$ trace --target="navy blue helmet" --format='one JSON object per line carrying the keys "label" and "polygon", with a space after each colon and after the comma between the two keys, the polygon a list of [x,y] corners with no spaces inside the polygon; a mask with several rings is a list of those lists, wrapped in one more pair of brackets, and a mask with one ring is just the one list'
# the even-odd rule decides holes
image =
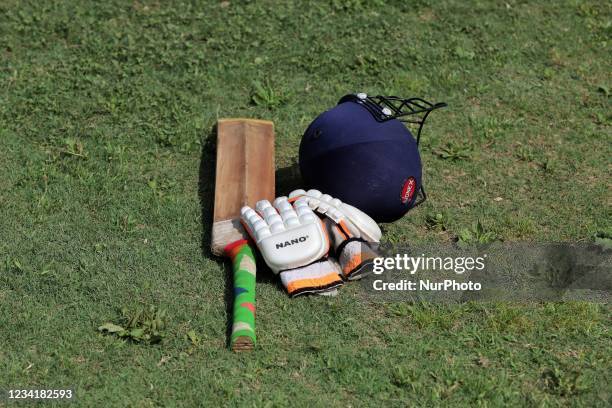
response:
{"label": "navy blue helmet", "polygon": [[[427,115],[435,109],[446,105],[444,103],[432,104],[419,98],[370,97],[363,93],[343,96],[335,107],[319,115],[307,129],[300,144],[299,163],[301,174],[307,188],[315,188],[360,209],[379,222],[389,222],[399,219],[409,210],[425,200],[425,193],[422,184],[422,166],[418,148],[421,130]],[[415,123],[418,127],[416,139],[403,122]]]}

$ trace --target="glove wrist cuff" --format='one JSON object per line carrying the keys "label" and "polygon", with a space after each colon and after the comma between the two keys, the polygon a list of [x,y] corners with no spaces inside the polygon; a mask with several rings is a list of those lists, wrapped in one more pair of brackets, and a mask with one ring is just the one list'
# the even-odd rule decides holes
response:
{"label": "glove wrist cuff", "polygon": [[348,280],[356,280],[361,278],[371,272],[374,258],[378,256],[374,250],[364,241],[359,239],[348,239],[340,245],[341,249],[337,254],[341,267],[343,277]]}
{"label": "glove wrist cuff", "polygon": [[342,241],[334,248],[337,255],[338,255],[339,258],[340,256],[347,245],[352,242],[360,242],[362,246],[363,245],[366,245],[366,241],[360,238],[357,238],[353,237]]}
{"label": "glove wrist cuff", "polygon": [[308,293],[317,293],[329,291],[343,284],[339,274],[341,269],[338,264],[330,259],[326,259],[317,261],[305,266],[280,272],[281,281],[290,296],[293,297]]}

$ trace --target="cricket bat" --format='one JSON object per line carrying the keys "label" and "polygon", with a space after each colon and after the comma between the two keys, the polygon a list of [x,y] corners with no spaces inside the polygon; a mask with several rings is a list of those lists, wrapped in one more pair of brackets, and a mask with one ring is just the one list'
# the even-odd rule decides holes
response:
{"label": "cricket bat", "polygon": [[244,351],[253,349],[256,341],[255,330],[255,285],[256,267],[253,248],[248,236],[240,222],[240,211],[243,206],[248,205],[254,208],[257,201],[265,199],[273,202],[275,194],[274,132],[273,122],[251,119],[219,119],[217,126],[217,140],[215,190],[211,248],[214,255],[225,255],[232,259],[234,292],[232,331],[230,341],[230,348],[235,351]]}

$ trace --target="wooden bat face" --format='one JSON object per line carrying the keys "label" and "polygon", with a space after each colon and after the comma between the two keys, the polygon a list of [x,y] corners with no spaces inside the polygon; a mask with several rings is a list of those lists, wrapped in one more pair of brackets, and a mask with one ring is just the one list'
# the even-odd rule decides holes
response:
{"label": "wooden bat face", "polygon": [[274,150],[274,130],[273,123],[268,121],[248,119],[220,119],[218,123],[215,194],[211,250],[214,254],[221,255],[226,244],[245,238],[246,234],[239,222],[240,210],[244,205],[254,206],[257,201],[264,199],[273,200],[275,195]]}

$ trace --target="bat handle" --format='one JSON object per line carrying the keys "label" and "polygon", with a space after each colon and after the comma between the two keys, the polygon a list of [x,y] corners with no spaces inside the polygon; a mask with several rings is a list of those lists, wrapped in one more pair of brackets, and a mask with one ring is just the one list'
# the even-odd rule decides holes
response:
{"label": "bat handle", "polygon": [[233,323],[230,341],[230,346],[233,351],[243,351],[253,349],[256,342],[255,329],[255,297],[256,275],[256,264],[253,250],[246,239],[241,239],[226,246],[224,250],[226,255],[231,259],[233,268],[234,299],[233,300]]}

